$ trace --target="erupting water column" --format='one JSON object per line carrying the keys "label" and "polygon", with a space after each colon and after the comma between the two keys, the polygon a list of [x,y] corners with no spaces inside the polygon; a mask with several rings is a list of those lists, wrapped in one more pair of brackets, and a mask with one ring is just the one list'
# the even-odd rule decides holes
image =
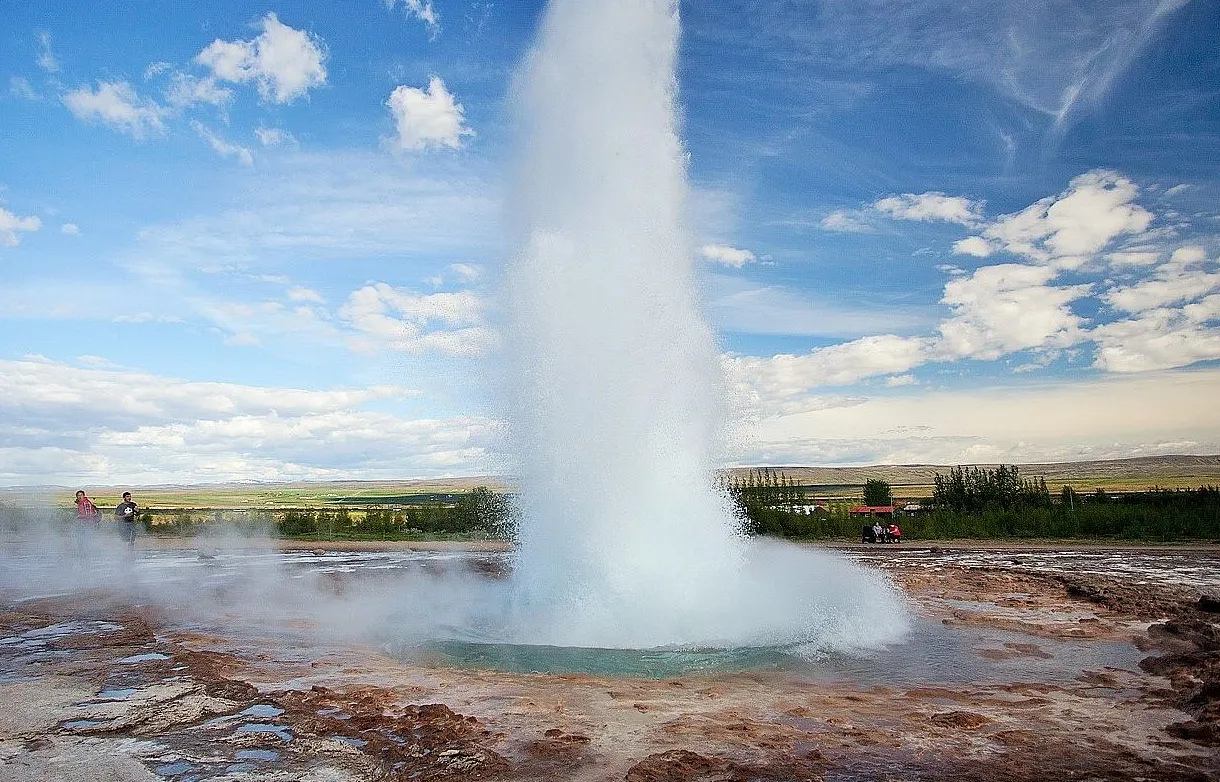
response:
{"label": "erupting water column", "polygon": [[686,179],[675,111],[677,6],[667,0],[555,0],[543,21],[539,44],[521,69],[518,101],[523,138],[520,185],[510,211],[521,231],[518,256],[510,271],[510,343],[516,368],[514,412],[524,513],[517,567],[529,602],[557,610],[566,635],[593,636],[596,624],[634,627],[637,643],[671,640],[691,606],[738,566],[740,544],[732,517],[712,487],[709,452],[718,415],[714,341],[696,306],[690,245],[684,226]]}
{"label": "erupting water column", "polygon": [[[507,274],[511,425],[517,455],[523,517],[515,566],[518,640],[541,644],[640,648],[674,644],[734,644],[763,641],[776,628],[762,615],[779,609],[747,574],[750,550],[724,497],[713,488],[711,461],[722,391],[713,337],[697,306],[691,245],[685,226],[685,156],[677,129],[675,62],[679,28],[677,3],[670,0],[553,0],[543,19],[538,42],[519,72],[515,95],[522,145],[517,186],[507,211],[517,249]],[[785,628],[809,617],[774,616]]]}

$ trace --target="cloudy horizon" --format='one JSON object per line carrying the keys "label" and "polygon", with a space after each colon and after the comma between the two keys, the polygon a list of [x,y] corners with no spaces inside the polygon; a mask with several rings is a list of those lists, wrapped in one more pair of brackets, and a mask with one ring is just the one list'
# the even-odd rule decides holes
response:
{"label": "cloudy horizon", "polygon": [[[136,21],[97,7],[69,16],[45,1],[4,10],[0,109],[6,140],[0,175],[0,486],[376,480],[503,474],[500,280],[508,244],[502,222],[515,165],[509,102],[514,70],[529,48],[542,3],[361,0],[349,13],[304,2],[180,9],[156,2]],[[730,403],[721,465],[1035,463],[1220,451],[1220,103],[1208,76],[1219,64],[1220,10],[1201,0],[1156,0],[1003,2],[963,13],[943,0],[760,5],[683,3],[678,91],[691,188],[689,220],[704,310],[717,335]]]}

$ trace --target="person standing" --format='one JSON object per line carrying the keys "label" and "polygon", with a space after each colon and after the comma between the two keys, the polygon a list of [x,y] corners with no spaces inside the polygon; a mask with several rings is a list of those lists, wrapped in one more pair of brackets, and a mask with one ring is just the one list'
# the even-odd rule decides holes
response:
{"label": "person standing", "polygon": [[126,541],[129,547],[134,545],[136,535],[137,505],[132,501],[130,492],[123,492],[122,497],[122,502],[116,507],[115,514],[116,521],[120,522],[121,537]]}
{"label": "person standing", "polygon": [[94,503],[88,498],[83,490],[77,490],[75,497],[77,516],[74,533],[75,545],[78,554],[87,556],[93,544],[93,539],[100,521],[100,513]]}
{"label": "person standing", "polygon": [[75,496],[78,522],[89,528],[96,528],[100,519],[100,514],[94,503],[88,498],[83,490],[78,490]]}

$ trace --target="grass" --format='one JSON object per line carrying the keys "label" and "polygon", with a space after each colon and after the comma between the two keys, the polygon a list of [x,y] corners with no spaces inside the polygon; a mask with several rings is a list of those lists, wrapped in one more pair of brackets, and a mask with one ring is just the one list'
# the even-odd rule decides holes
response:
{"label": "grass", "polygon": [[[93,500],[104,512],[118,504],[122,490],[130,490],[141,508],[247,509],[328,508],[371,506],[429,501],[441,495],[461,494],[481,485],[500,492],[511,488],[507,481],[492,475],[428,480],[304,482],[276,484],[225,484],[198,486],[113,487],[84,486]],[[1101,462],[1062,463],[1020,466],[1022,477],[1045,477],[1052,495],[1068,484],[1084,495],[1100,488],[1108,492],[1145,491],[1156,487],[1170,489],[1220,484],[1220,457],[1174,457],[1170,456]],[[948,474],[950,467],[929,465],[884,465],[867,467],[774,467],[779,475],[789,475],[798,483],[808,487],[809,498],[848,502],[860,499],[863,482],[872,477],[890,482],[896,500],[917,500],[932,496],[934,473]],[[33,500],[59,507],[71,507],[76,486],[50,490],[0,490],[0,504],[23,504]]]}

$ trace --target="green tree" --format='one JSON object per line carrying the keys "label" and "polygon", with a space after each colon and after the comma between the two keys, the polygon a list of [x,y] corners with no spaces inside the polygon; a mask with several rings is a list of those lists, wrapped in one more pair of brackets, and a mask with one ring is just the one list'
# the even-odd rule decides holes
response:
{"label": "green tree", "polygon": [[864,504],[868,506],[887,506],[892,504],[892,496],[891,487],[888,482],[878,479],[869,479],[864,486]]}

